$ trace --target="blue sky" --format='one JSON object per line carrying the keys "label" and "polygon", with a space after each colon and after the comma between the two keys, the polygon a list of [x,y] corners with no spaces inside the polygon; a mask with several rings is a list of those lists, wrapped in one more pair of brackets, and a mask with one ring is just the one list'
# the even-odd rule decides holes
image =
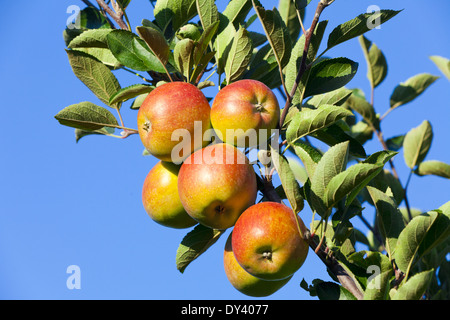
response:
{"label": "blue sky", "polygon": [[[76,144],[73,129],[61,126],[53,116],[66,106],[83,101],[98,103],[95,96],[73,75],[65,53],[62,33],[68,16],[67,7],[74,4],[84,7],[81,1],[52,0],[41,3],[37,1],[9,1],[3,4],[0,16],[4,26],[0,30],[2,45],[0,52],[0,85],[3,127],[0,136],[1,155],[0,160],[0,299],[248,299],[229,284],[223,271],[222,256],[227,234],[181,274],[175,268],[175,255],[178,245],[187,231],[164,228],[150,220],[142,207],[141,190],[146,174],[156,162],[155,158],[142,156],[143,147],[137,134],[123,140],[99,136],[87,137]],[[383,50],[389,64],[388,78],[376,90],[375,107],[382,114],[389,106],[389,97],[396,84],[418,73],[426,72],[441,76],[425,93],[413,102],[392,112],[383,124],[385,138],[402,134],[426,119],[432,124],[435,135],[427,160],[435,159],[450,163],[449,141],[450,129],[449,93],[450,83],[428,58],[432,55],[450,56],[448,11],[450,4],[447,0],[424,1],[352,0],[337,0],[321,17],[329,20],[326,35],[336,26],[366,11],[370,4],[385,9],[405,10],[379,29],[367,33],[367,37]],[[449,200],[449,183],[443,178],[413,176],[409,188],[410,204],[425,211],[434,209]],[[298,285],[303,278],[309,283],[316,278],[330,280],[323,265],[311,251],[308,259],[290,282],[269,299],[311,299]],[[344,56],[361,63],[358,72],[348,87],[369,90],[364,59],[358,40],[354,39],[329,51],[328,57]],[[144,18],[153,19],[152,8],[148,1],[132,0],[128,10],[133,28]],[[69,265],[78,265],[81,271],[81,290],[69,290],[66,285]],[[136,112],[124,107],[123,115],[126,126],[136,127]],[[124,72],[116,72],[122,86],[140,82],[138,78]],[[401,156],[395,160],[402,182],[406,181],[408,172]],[[368,154],[382,149],[374,139],[366,147]],[[276,2],[262,0],[263,5],[269,10]],[[305,222],[309,224],[310,212],[303,212]],[[307,25],[311,21],[312,13],[310,9],[306,16]],[[223,9],[226,1],[218,1],[219,9]],[[372,211],[370,207],[367,213],[370,218]]]}

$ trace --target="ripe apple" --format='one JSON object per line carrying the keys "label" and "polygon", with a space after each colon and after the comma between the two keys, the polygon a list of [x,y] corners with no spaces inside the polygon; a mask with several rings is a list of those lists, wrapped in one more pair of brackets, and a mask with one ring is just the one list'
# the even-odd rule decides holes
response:
{"label": "ripe apple", "polygon": [[178,190],[181,201],[188,214],[200,223],[214,229],[226,229],[233,226],[242,212],[255,203],[257,192],[256,175],[253,168],[245,154],[233,146],[224,143],[210,145],[193,153],[184,161],[179,172],[178,181]]}
{"label": "ripe apple", "polygon": [[[195,86],[189,83],[183,82],[172,82],[161,85],[150,92],[140,107],[137,118],[139,135],[143,144],[150,154],[161,160],[169,162],[173,162],[171,156],[173,148],[181,142],[172,140],[172,133],[178,129],[186,129],[192,138],[194,135],[194,122],[199,121],[202,125],[202,135],[207,130],[211,128],[210,119],[210,106],[204,94]],[[191,152],[204,146],[208,142],[199,146],[194,145],[195,139],[190,139]]]}
{"label": "ripe apple", "polygon": [[283,287],[292,277],[291,276],[281,280],[273,281],[268,281],[260,279],[252,275],[240,266],[233,254],[231,240],[232,234],[231,232],[226,242],[224,253],[224,265],[225,273],[229,281],[235,289],[246,295],[254,297],[265,297],[274,293]]}
{"label": "ripe apple", "polygon": [[247,79],[234,82],[226,86],[220,90],[214,99],[211,109],[211,123],[218,137],[223,141],[239,147],[253,147],[266,141],[270,138],[271,130],[277,127],[280,115],[280,108],[276,97],[272,91],[264,83],[254,80]]}
{"label": "ripe apple", "polygon": [[142,201],[145,209],[149,216],[156,222],[167,227],[175,228],[179,229],[184,228],[188,228],[198,223],[188,215],[183,207],[179,198],[177,180],[178,182],[178,174],[180,167],[172,163],[159,161],[148,173],[144,182],[142,193]]}
{"label": "ripe apple", "polygon": [[[283,204],[272,202],[262,202],[252,206],[242,213],[234,227],[232,237],[232,248],[237,261],[245,270],[256,277],[266,280],[279,280],[284,279],[292,275],[301,267],[307,256],[309,247],[308,244],[300,235],[297,223],[292,209]],[[303,234],[306,229],[302,220],[298,217],[301,230]]]}

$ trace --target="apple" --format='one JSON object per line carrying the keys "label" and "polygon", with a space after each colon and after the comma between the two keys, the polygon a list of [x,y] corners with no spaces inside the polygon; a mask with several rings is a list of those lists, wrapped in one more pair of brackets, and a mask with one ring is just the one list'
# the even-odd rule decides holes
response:
{"label": "apple", "polygon": [[[202,135],[207,130],[211,128],[210,117],[210,106],[208,101],[202,92],[195,86],[189,83],[183,82],[170,82],[159,86],[150,92],[142,104],[138,112],[137,121],[138,130],[142,143],[149,153],[161,160],[168,162],[172,162],[172,151],[179,141],[172,141],[172,135],[175,130],[180,129],[186,129],[190,136],[194,137],[194,121],[201,122]],[[209,142],[199,146],[194,144],[195,139],[191,139],[190,144],[190,152],[186,157],[195,150],[201,148]]]}
{"label": "apple", "polygon": [[227,278],[234,288],[246,295],[254,297],[265,297],[274,293],[283,287],[292,277],[288,277],[284,279],[276,281],[268,281],[260,279],[252,275],[242,268],[236,260],[233,253],[231,239],[233,233],[230,233],[225,246],[223,259],[224,261],[224,268]]}
{"label": "apple", "polygon": [[265,142],[270,138],[272,129],[276,129],[280,116],[280,108],[275,94],[263,83],[256,80],[244,79],[232,83],[221,89],[215,97],[211,109],[211,123],[218,137],[223,141],[234,145],[238,147],[254,147],[264,141]]}
{"label": "apple", "polygon": [[232,246],[235,257],[239,264],[248,272],[256,277],[265,280],[279,280],[284,279],[294,274],[303,264],[307,256],[309,247],[307,242],[300,236],[299,227],[301,228],[303,235],[306,229],[300,217],[298,217],[299,225],[298,226],[292,209],[283,204],[275,202],[261,202],[250,207],[244,211],[237,221],[234,227],[232,237]]}
{"label": "apple", "polygon": [[154,221],[164,226],[178,229],[187,228],[198,223],[187,214],[180,200],[178,193],[178,174],[180,166],[167,162],[159,161],[148,173],[144,182],[142,192],[142,200],[145,210]]}
{"label": "apple", "polygon": [[210,145],[191,154],[182,165],[178,177],[178,190],[181,201],[188,214],[198,222],[210,228],[223,230],[233,226],[242,212],[255,203],[257,192],[256,174],[246,155],[233,146],[225,143],[219,143]]}

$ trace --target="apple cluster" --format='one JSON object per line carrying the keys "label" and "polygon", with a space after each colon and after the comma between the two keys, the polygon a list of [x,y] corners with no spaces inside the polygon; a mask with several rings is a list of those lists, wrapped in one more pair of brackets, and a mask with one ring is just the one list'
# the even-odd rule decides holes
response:
{"label": "apple cluster", "polygon": [[[222,230],[233,228],[227,240],[224,252],[224,267],[226,275],[232,285],[242,293],[252,296],[268,296],[284,286],[303,263],[308,253],[308,244],[301,238],[303,223],[287,205],[273,202],[256,202],[258,189],[256,173],[247,156],[239,148],[258,147],[260,143],[269,139],[271,130],[277,128],[280,115],[280,109],[275,95],[264,83],[253,80],[239,80],[224,87],[216,95],[211,106],[201,90],[188,82],[170,82],[159,86],[149,93],[138,111],[138,130],[142,143],[149,153],[160,160],[148,173],[143,186],[142,199],[145,210],[155,222],[170,228],[189,228],[199,223],[210,228]],[[184,156],[181,164],[175,163],[173,153],[179,141],[173,139],[173,131],[182,129],[190,134],[195,135],[195,122],[201,122],[201,135],[212,129],[216,134],[216,139],[205,140],[199,145],[190,140],[190,153]],[[257,132],[257,139],[249,139],[248,132]],[[230,129],[237,134],[228,135]]]}

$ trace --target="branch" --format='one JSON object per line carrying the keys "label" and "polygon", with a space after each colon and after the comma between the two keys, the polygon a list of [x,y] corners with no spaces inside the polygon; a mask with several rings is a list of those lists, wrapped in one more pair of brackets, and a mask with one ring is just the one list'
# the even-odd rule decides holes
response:
{"label": "branch", "polygon": [[284,107],[280,118],[279,127],[282,128],[286,117],[292,102],[292,99],[304,74],[307,69],[306,61],[312,36],[315,30],[321,14],[323,11],[332,1],[320,1],[318,4],[312,23],[310,28],[305,35],[305,43],[301,63],[299,70],[297,74],[295,82],[292,89],[290,93],[287,97],[286,103]]}
{"label": "branch", "polygon": [[128,30],[128,27],[122,19],[123,15],[123,12],[120,11],[116,13],[116,12],[111,9],[105,2],[104,0],[96,0],[100,7],[108,13],[114,21],[116,21],[120,28],[126,30]]}
{"label": "branch", "polygon": [[322,246],[319,247],[317,243],[315,242],[314,238],[310,238],[309,243],[311,249],[315,251],[317,255],[328,268],[330,272],[334,274],[344,288],[354,295],[358,300],[363,300],[363,294],[360,290],[356,285],[354,281],[351,277],[342,266],[341,266],[333,255],[330,256]]}

